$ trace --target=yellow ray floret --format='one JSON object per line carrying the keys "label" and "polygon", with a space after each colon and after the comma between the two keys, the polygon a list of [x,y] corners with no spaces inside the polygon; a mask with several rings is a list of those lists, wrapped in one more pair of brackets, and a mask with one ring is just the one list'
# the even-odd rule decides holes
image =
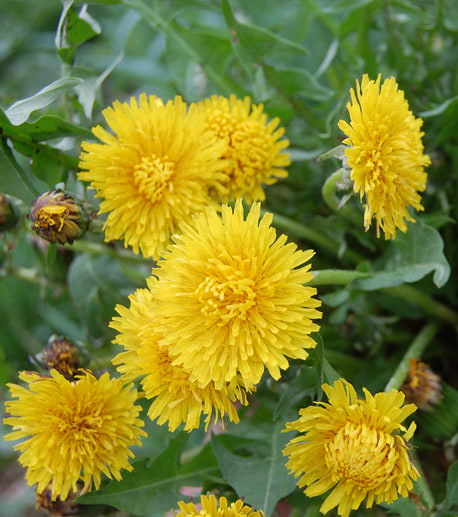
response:
{"label": "yellow ray floret", "polygon": [[289,456],[287,466],[298,479],[298,487],[306,487],[304,493],[312,498],[331,490],[320,509],[323,514],[336,507],[339,516],[346,517],[365,500],[367,509],[375,503],[390,503],[400,497],[406,497],[419,475],[408,455],[408,442],[416,429],[413,421],[407,430],[401,423],[417,409],[413,404],[403,406],[404,396],[401,392],[393,390],[388,393],[378,393],[374,396],[364,389],[365,400],[358,399],[354,389],[346,380],[338,380],[333,387],[326,384],[322,386],[330,403],[319,403],[301,410],[299,419],[286,425],[285,431],[299,431],[299,435],[291,440],[282,453]]}
{"label": "yellow ray floret", "polygon": [[178,503],[180,511],[176,515],[176,517],[264,517],[264,511],[258,511],[247,505],[240,499],[230,504],[225,497],[221,497],[218,499],[213,495],[206,496],[201,494],[200,499],[200,504],[201,508],[199,508],[193,503],[188,503],[181,501]]}
{"label": "yellow ray floret", "polygon": [[17,400],[6,402],[6,410],[12,416],[3,420],[5,424],[12,426],[15,430],[6,436],[7,440],[23,440],[13,447],[21,452],[19,461],[27,470],[26,479],[29,485],[37,484],[37,492],[41,493],[50,486],[52,501],[59,497],[64,501],[71,492],[79,492],[81,480],[83,492],[90,490],[93,485],[98,489],[101,482],[101,474],[120,481],[122,469],[133,470],[128,459],[134,456],[129,447],[140,442],[140,437],[147,434],[141,429],[143,422],[138,418],[141,408],[135,404],[137,392],[117,379],[111,379],[106,372],[98,380],[90,373],[83,374],[73,383],[53,369],[49,378],[33,372],[21,372],[19,378],[28,384],[28,388],[13,384],[9,385],[11,393]]}
{"label": "yellow ray floret", "polygon": [[142,376],[141,384],[147,399],[154,399],[147,414],[160,425],[167,423],[170,431],[174,431],[180,424],[184,423],[184,431],[190,431],[200,426],[202,415],[206,415],[205,422],[207,428],[214,414],[214,424],[226,416],[233,422],[240,421],[233,402],[248,404],[245,390],[236,379],[231,383],[227,383],[217,390],[213,382],[202,388],[190,379],[189,373],[179,366],[174,366],[167,347],[158,345],[161,336],[157,333],[154,300],[150,291],[158,281],[152,277],[148,281],[149,289],[139,289],[129,297],[130,307],[117,306],[118,317],[114,318],[110,325],[119,332],[114,342],[123,346],[125,350],[112,359],[118,370],[129,380]]}
{"label": "yellow ray floret", "polygon": [[406,232],[406,221],[415,221],[408,211],[410,206],[417,210],[423,210],[419,193],[425,190],[427,178],[424,168],[431,163],[429,157],[423,153],[424,149],[422,141],[423,132],[421,132],[422,120],[414,117],[404,96],[403,91],[399,90],[395,78],[390,78],[381,83],[380,73],[376,81],[370,80],[367,75],[363,75],[361,82],[356,81],[356,91],[350,90],[351,102],[346,105],[351,122],[339,121],[338,125],[347,137],[343,142],[349,147],[345,149],[345,155],[351,172],[350,176],[354,183],[353,188],[365,202],[364,224],[367,231],[374,217],[376,222],[377,236],[383,231],[386,239],[395,238],[397,229]]}
{"label": "yellow ray floret", "polygon": [[197,111],[204,111],[206,118],[206,126],[225,146],[224,156],[225,162],[224,172],[226,176],[221,183],[219,190],[219,198],[223,201],[227,201],[242,197],[248,202],[265,200],[263,184],[272,185],[280,178],[285,178],[288,174],[284,167],[290,165],[289,154],[283,151],[289,146],[289,141],[281,138],[284,134],[284,128],[279,128],[279,118],[274,118],[269,122],[262,105],[251,105],[250,97],[246,97],[242,100],[232,95],[228,98],[217,95],[196,104]]}
{"label": "yellow ray floret", "polygon": [[168,347],[174,365],[181,365],[202,388],[213,381],[219,390],[225,383],[230,383],[240,376],[244,385],[250,386],[258,384],[265,367],[276,380],[280,377],[280,370],[288,367],[288,358],[306,359],[306,349],[314,347],[315,343],[310,334],[320,328],[312,320],[320,318],[319,301],[315,299],[316,289],[305,285],[312,277],[309,264],[304,265],[314,254],[313,250],[299,251],[294,243],[287,244],[285,234],[278,237],[271,225],[273,215],[267,214],[260,219],[260,203],[254,203],[246,217],[240,199],[233,208],[223,205],[220,215],[213,207],[194,217],[192,223],[183,225],[181,234],[176,236],[155,272],[159,280],[151,289],[155,302],[157,318],[157,329],[161,336],[160,344]]}
{"label": "yellow ray floret", "polygon": [[159,98],[142,94],[138,100],[131,98],[130,103],[117,102],[102,112],[114,135],[99,126],[93,128],[93,133],[102,143],[83,142],[79,178],[91,182],[91,186],[97,191],[97,197],[102,198],[100,213],[108,213],[105,225],[105,240],[123,239],[126,246],[131,246],[135,252],[141,252],[144,256],[157,258],[168,242],[171,232],[176,231],[180,222],[196,212],[203,210],[210,202],[208,188],[225,178],[219,171],[225,166],[221,157],[225,147],[205,126],[204,115],[188,111],[185,103],[178,97],[164,104]]}

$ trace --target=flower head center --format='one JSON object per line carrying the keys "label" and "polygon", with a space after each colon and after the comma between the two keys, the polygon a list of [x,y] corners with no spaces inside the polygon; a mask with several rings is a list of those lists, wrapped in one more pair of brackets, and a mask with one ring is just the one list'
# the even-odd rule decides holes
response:
{"label": "flower head center", "polygon": [[195,294],[201,305],[201,310],[204,315],[208,315],[217,316],[221,321],[222,325],[233,319],[237,319],[246,320],[249,312],[256,302],[256,293],[254,289],[254,281],[250,279],[241,271],[236,270],[224,278],[207,277],[199,285],[196,290]]}
{"label": "flower head center", "polygon": [[344,427],[340,429],[331,441],[325,445],[325,463],[331,471],[335,482],[343,481],[367,489],[372,489],[389,480],[395,464],[397,456],[393,436],[382,431],[370,427],[364,424],[357,424],[349,422]]}
{"label": "flower head center", "polygon": [[57,424],[57,427],[62,435],[64,435],[66,439],[73,440],[81,440],[85,441],[89,440],[92,433],[99,432],[102,427],[103,422],[103,418],[101,415],[93,414],[73,408],[70,414],[61,415]]}
{"label": "flower head center", "polygon": [[162,158],[154,155],[142,158],[141,162],[135,165],[133,174],[135,184],[140,192],[151,202],[155,203],[161,200],[166,190],[173,191],[173,183],[170,181],[174,171],[173,163],[167,160],[167,155]]}

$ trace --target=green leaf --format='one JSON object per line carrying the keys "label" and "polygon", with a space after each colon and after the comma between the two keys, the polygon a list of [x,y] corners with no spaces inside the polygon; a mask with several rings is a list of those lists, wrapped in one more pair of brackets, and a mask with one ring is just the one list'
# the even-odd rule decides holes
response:
{"label": "green leaf", "polygon": [[33,177],[27,174],[17,163],[11,150],[8,146],[5,138],[0,138],[0,192],[17,197],[27,203],[29,203],[39,195],[40,191]]}
{"label": "green leaf", "polygon": [[382,504],[382,506],[388,509],[388,514],[397,516],[402,517],[421,517],[424,515],[421,511],[415,504],[413,501],[407,498],[401,498],[390,504]]}
{"label": "green leaf", "polygon": [[458,461],[455,461],[449,468],[447,477],[446,488],[446,496],[440,507],[441,509],[446,511],[458,509]]}
{"label": "green leaf", "polygon": [[354,285],[363,290],[373,290],[396,286],[406,283],[414,283],[433,271],[433,282],[438,287],[444,286],[450,275],[450,266],[443,252],[444,244],[441,236],[437,230],[426,225],[419,219],[417,222],[408,224],[408,231],[404,234],[399,234],[395,240],[391,242],[385,255],[378,265],[379,272],[374,273],[371,277],[356,280]]}
{"label": "green leaf", "polygon": [[79,13],[71,8],[75,0],[67,0],[64,6],[58,26],[55,42],[58,54],[62,61],[68,64],[72,64],[78,46],[100,34],[101,30],[100,26],[97,21],[92,18],[87,11],[87,5],[82,6]]}
{"label": "green leaf", "polygon": [[448,384],[442,383],[442,400],[429,411],[420,413],[417,418],[419,425],[428,435],[440,440],[449,440],[458,430],[458,412],[456,409],[458,406],[458,391]]}
{"label": "green leaf", "polygon": [[267,517],[271,515],[278,501],[293,491],[296,485],[294,477],[289,475],[285,466],[286,458],[280,453],[291,437],[281,432],[284,426],[284,422],[280,421],[273,424],[266,455],[241,456],[233,453],[225,445],[225,439],[224,435],[213,437],[212,441],[217,459],[225,479],[248,504],[258,509],[262,509]]}
{"label": "green leaf", "polygon": [[73,124],[58,116],[47,114],[40,117],[35,121],[31,123],[27,122],[18,125],[14,125],[10,123],[4,112],[0,108],[0,124],[3,134],[19,140],[25,139],[33,141],[44,141],[56,138],[71,136],[81,136],[87,138],[93,138],[92,133],[86,128]]}
{"label": "green leaf", "polygon": [[134,464],[134,470],[130,472],[124,472],[122,481],[111,481],[102,489],[82,496],[76,502],[83,504],[108,504],[130,514],[143,515],[150,517],[163,517],[165,513],[176,507],[177,501],[184,498],[178,492],[182,482],[178,475],[178,468],[179,458],[188,435],[183,432],[171,440],[167,448],[152,461],[148,465],[148,460],[143,460]]}
{"label": "green leaf", "polygon": [[442,114],[451,106],[455,107],[458,106],[458,96],[454,96],[446,100],[439,105],[427,111],[419,112],[419,116],[423,118],[429,118],[437,116]]}
{"label": "green leaf", "polygon": [[4,112],[13,125],[19,125],[26,121],[34,111],[41,109],[49,105],[65,92],[73,88],[82,82],[81,78],[69,77],[65,77],[55,81],[48,85],[31,97],[17,101]]}

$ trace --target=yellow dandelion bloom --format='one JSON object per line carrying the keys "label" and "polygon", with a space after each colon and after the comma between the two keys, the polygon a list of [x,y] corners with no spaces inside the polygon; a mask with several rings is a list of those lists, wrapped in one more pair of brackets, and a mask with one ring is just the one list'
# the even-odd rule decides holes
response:
{"label": "yellow dandelion bloom", "polygon": [[424,149],[421,130],[422,120],[414,117],[405,98],[394,77],[385,80],[382,85],[380,73],[376,81],[370,80],[367,75],[363,75],[361,82],[356,81],[356,92],[350,89],[351,103],[346,104],[350,119],[350,124],[340,119],[338,126],[348,137],[342,142],[348,146],[344,151],[351,172],[350,176],[354,183],[353,190],[360,194],[361,201],[365,196],[364,226],[367,231],[370,226],[375,217],[378,237],[382,228],[386,239],[395,238],[397,229],[406,232],[406,221],[415,221],[408,211],[409,205],[417,210],[423,210],[420,193],[425,190],[427,178],[423,168],[430,164],[430,158],[423,153]]}
{"label": "yellow dandelion bloom", "polygon": [[243,385],[252,386],[258,383],[266,367],[274,379],[280,378],[280,370],[288,367],[288,358],[306,359],[306,349],[316,346],[310,334],[320,327],[311,321],[321,317],[319,301],[313,298],[317,289],[305,285],[312,277],[309,264],[304,265],[314,254],[313,250],[299,251],[294,243],[286,244],[287,236],[277,237],[275,229],[271,227],[272,214],[265,214],[260,221],[260,203],[253,204],[245,220],[242,202],[238,200],[234,208],[223,205],[220,214],[213,208],[195,216],[191,224],[183,224],[181,235],[176,235],[155,272],[160,280],[151,287],[158,317],[157,331],[162,335],[160,344],[168,346],[174,365],[181,365],[202,388],[213,381],[219,390],[226,383],[231,383],[240,375]]}
{"label": "yellow dandelion bloom", "polygon": [[301,409],[299,419],[286,425],[285,431],[297,430],[301,433],[290,441],[282,453],[289,456],[287,466],[295,476],[300,476],[298,487],[308,487],[303,491],[308,497],[318,496],[332,489],[320,509],[323,514],[336,507],[339,516],[346,517],[366,499],[366,507],[370,508],[375,503],[390,503],[398,498],[407,496],[419,474],[409,458],[406,444],[416,429],[413,421],[407,430],[401,423],[417,409],[413,404],[403,406],[404,395],[395,389],[388,393],[378,393],[374,396],[364,389],[365,400],[358,399],[354,389],[346,380],[338,380],[332,387],[324,383],[323,388],[328,397],[329,403],[316,403],[320,405]]}
{"label": "yellow dandelion bloom", "polygon": [[74,382],[68,381],[54,369],[49,377],[44,377],[34,372],[21,372],[19,378],[28,384],[28,388],[14,384],[9,384],[10,393],[18,400],[6,401],[6,410],[12,416],[4,419],[4,423],[13,427],[14,431],[5,436],[6,440],[23,440],[13,447],[21,452],[19,462],[27,468],[26,479],[29,485],[37,484],[37,492],[41,493],[50,488],[52,501],[59,497],[64,501],[71,492],[77,493],[80,480],[83,484],[82,491],[86,492],[94,485],[97,490],[100,486],[102,473],[111,478],[121,480],[121,469],[132,470],[129,460],[134,454],[127,448],[140,442],[140,437],[147,434],[139,428],[144,424],[138,417],[141,408],[135,404],[137,392],[117,379],[111,379],[106,372],[98,380],[90,373],[83,374]]}
{"label": "yellow dandelion bloom", "polygon": [[200,499],[200,503],[201,509],[198,508],[195,503],[188,503],[181,501],[178,504],[180,510],[176,515],[176,517],[264,517],[264,512],[255,510],[251,507],[247,505],[241,499],[229,504],[225,497],[221,497],[218,499],[213,495],[206,496],[201,494]]}
{"label": "yellow dandelion bloom", "polygon": [[119,332],[114,342],[124,347],[125,351],[117,355],[112,361],[128,380],[143,376],[141,383],[147,399],[154,399],[148,411],[149,417],[160,425],[168,423],[169,430],[173,432],[180,424],[185,423],[184,430],[189,431],[199,427],[202,414],[206,415],[205,421],[207,429],[214,413],[214,423],[227,415],[230,421],[236,422],[240,421],[233,403],[237,401],[245,405],[248,403],[245,390],[236,381],[217,390],[212,382],[203,388],[190,380],[189,373],[179,366],[173,366],[167,347],[159,345],[160,336],[155,329],[154,300],[150,290],[158,280],[152,277],[148,281],[149,289],[139,289],[129,297],[131,307],[116,306],[119,317],[115,317],[110,325]]}
{"label": "yellow dandelion bloom", "polygon": [[166,104],[156,97],[142,94],[138,102],[132,97],[129,104],[117,102],[102,112],[114,135],[99,126],[93,128],[93,133],[102,143],[83,142],[80,166],[84,171],[79,173],[79,178],[89,182],[102,200],[99,213],[108,213],[105,225],[105,240],[124,239],[125,246],[131,246],[137,254],[140,250],[143,256],[157,258],[182,220],[189,218],[190,214],[203,210],[210,202],[208,190],[214,182],[221,179],[218,172],[225,163],[220,160],[224,147],[205,127],[205,119],[202,114],[190,113],[179,96]]}
{"label": "yellow dandelion bloom", "polygon": [[226,161],[225,172],[227,176],[221,183],[224,190],[220,189],[219,196],[221,200],[227,201],[242,197],[248,202],[265,199],[262,184],[273,185],[279,178],[287,177],[288,173],[284,168],[290,164],[289,154],[282,151],[289,145],[289,141],[281,138],[284,134],[284,128],[279,128],[279,118],[274,118],[269,123],[261,105],[252,105],[249,96],[242,100],[232,95],[228,98],[215,96],[197,103],[198,110],[205,111],[207,126],[225,145],[224,157]]}

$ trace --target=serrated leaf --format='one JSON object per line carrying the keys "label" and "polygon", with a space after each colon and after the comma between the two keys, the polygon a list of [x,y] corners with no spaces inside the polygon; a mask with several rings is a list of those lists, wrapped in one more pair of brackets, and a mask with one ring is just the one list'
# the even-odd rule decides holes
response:
{"label": "serrated leaf", "polygon": [[34,111],[41,109],[49,105],[65,92],[73,88],[82,82],[81,79],[73,77],[64,77],[53,82],[42,89],[31,97],[17,101],[6,110],[5,113],[12,125],[19,125],[26,121]]}
{"label": "serrated leaf", "polygon": [[269,442],[267,443],[268,451],[266,456],[255,455],[247,457],[235,454],[226,447],[222,436],[214,436],[212,440],[216,457],[225,479],[248,504],[258,509],[262,509],[267,517],[271,515],[278,501],[293,491],[296,485],[294,477],[289,475],[285,466],[286,458],[280,453],[291,437],[281,432],[284,426],[284,422],[280,421],[273,424]]}
{"label": "serrated leaf", "polygon": [[415,504],[413,501],[407,498],[401,498],[390,504],[382,504],[382,506],[388,509],[388,514],[397,516],[402,517],[421,517],[424,515],[421,511]]}
{"label": "serrated leaf", "polygon": [[428,435],[440,440],[448,440],[458,432],[458,413],[456,409],[458,406],[458,391],[447,384],[442,384],[442,392],[443,398],[438,404],[433,407],[431,411],[424,412],[417,417],[420,426],[426,431]]}
{"label": "serrated leaf", "polygon": [[162,517],[167,512],[176,507],[177,501],[183,498],[178,491],[182,482],[178,475],[178,462],[184,443],[189,435],[181,433],[171,440],[167,448],[152,461],[148,465],[148,460],[143,460],[134,464],[134,471],[123,473],[123,478],[120,482],[114,481],[110,482],[103,488],[80,497],[77,502],[83,504],[108,504],[130,514],[145,515],[152,517]]}
{"label": "serrated leaf", "polygon": [[402,284],[416,282],[433,271],[433,282],[438,287],[444,286],[450,275],[450,266],[443,252],[444,244],[441,236],[437,230],[426,225],[420,220],[415,223],[409,223],[407,233],[398,235],[395,240],[389,243],[387,252],[378,265],[380,271],[373,274],[368,278],[356,280],[354,285],[363,290],[372,290],[397,286]]}

